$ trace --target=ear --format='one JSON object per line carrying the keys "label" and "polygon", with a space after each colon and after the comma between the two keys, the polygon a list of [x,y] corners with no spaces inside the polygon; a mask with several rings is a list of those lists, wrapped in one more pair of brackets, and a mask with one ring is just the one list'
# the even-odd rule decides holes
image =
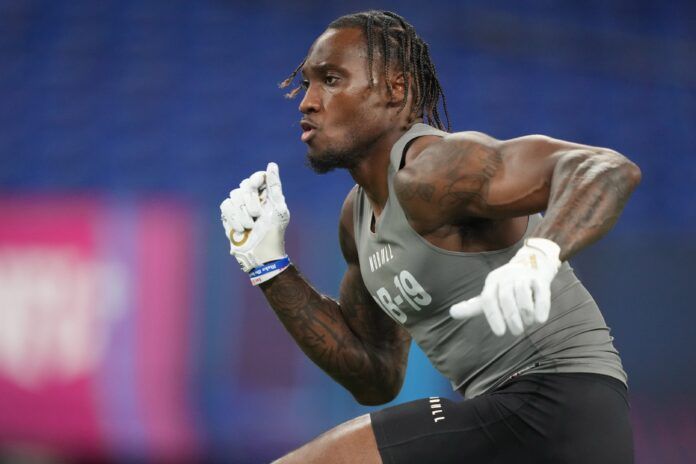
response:
{"label": "ear", "polygon": [[390,81],[392,92],[390,100],[390,104],[401,106],[406,90],[406,82],[403,73],[399,73],[391,77]]}

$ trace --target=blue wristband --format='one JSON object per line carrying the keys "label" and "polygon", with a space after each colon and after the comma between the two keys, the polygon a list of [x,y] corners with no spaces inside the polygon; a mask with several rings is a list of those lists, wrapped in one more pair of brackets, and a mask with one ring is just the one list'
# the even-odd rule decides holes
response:
{"label": "blue wristband", "polygon": [[290,262],[289,257],[287,256],[280,259],[266,263],[253,269],[249,272],[249,276],[253,285],[257,285],[268,280],[281,272],[289,266]]}

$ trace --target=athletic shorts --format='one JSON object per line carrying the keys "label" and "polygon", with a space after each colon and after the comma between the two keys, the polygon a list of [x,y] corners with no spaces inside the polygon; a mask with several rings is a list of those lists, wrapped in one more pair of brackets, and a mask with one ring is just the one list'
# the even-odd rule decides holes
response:
{"label": "athletic shorts", "polygon": [[621,382],[605,375],[581,373],[521,374],[494,391],[460,402],[437,397],[419,400],[388,408],[371,414],[372,425],[383,462],[387,464],[424,463],[461,463],[465,464],[486,463],[544,463],[621,464],[633,462],[633,445],[626,386]]}

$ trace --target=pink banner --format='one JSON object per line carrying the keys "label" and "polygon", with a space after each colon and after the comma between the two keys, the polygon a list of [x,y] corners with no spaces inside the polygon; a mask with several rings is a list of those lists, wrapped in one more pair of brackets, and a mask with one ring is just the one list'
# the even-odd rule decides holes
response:
{"label": "pink banner", "polygon": [[36,444],[61,454],[97,455],[127,453],[165,458],[192,454],[197,446],[186,401],[187,321],[190,315],[192,226],[186,209],[170,202],[149,202],[114,204],[99,199],[38,197],[0,199],[0,400],[0,444],[3,448]]}

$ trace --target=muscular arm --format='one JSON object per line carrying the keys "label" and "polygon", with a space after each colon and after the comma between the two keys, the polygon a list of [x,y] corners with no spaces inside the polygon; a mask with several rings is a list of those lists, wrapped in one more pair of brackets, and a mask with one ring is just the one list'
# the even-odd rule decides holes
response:
{"label": "muscular arm", "polygon": [[409,219],[420,231],[429,232],[445,225],[465,224],[472,218],[504,219],[546,211],[544,218],[532,235],[553,240],[561,247],[560,259],[565,260],[602,236],[613,226],[631,193],[638,184],[641,176],[639,168],[622,155],[609,149],[571,143],[542,136],[530,136],[504,141],[500,141],[477,132],[464,132],[451,135],[429,146],[397,173],[395,180],[396,191]]}
{"label": "muscular arm", "polygon": [[392,400],[400,391],[404,376],[410,342],[409,334],[391,319],[377,306],[365,287],[360,273],[352,226],[352,191],[343,207],[339,234],[343,253],[348,263],[348,268],[341,283],[340,301],[336,301],[317,292],[300,274],[293,266],[260,286],[268,301],[281,321],[306,355],[333,378],[351,392],[359,403],[373,405],[382,404]]}

